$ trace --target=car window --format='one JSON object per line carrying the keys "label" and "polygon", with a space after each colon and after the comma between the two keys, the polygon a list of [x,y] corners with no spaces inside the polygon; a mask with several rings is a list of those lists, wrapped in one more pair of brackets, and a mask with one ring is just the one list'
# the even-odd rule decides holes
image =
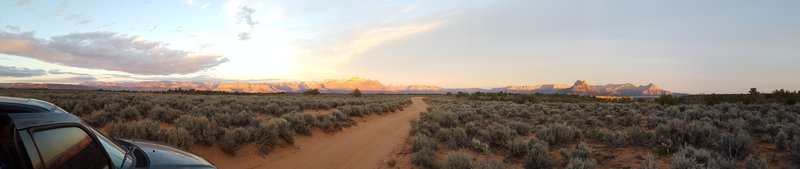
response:
{"label": "car window", "polygon": [[[115,143],[107,138],[103,135],[93,129],[91,129],[95,134],[102,145],[110,157],[115,166],[121,166],[121,165],[123,161],[127,161],[126,164],[131,165],[128,163],[132,162],[132,160],[130,156],[125,156],[125,150]],[[123,160],[124,158],[128,158],[127,160]]]}
{"label": "car window", "polygon": [[16,150],[13,138],[14,138],[14,132],[10,120],[4,116],[0,116],[0,169],[13,168],[20,168],[19,163],[20,162],[17,153],[16,155]]}
{"label": "car window", "polygon": [[97,143],[85,132],[81,129],[76,127],[65,127],[38,131],[33,133],[33,139],[38,148],[40,154],[46,168],[55,169],[81,168],[84,169],[97,169],[108,168],[108,160]]}

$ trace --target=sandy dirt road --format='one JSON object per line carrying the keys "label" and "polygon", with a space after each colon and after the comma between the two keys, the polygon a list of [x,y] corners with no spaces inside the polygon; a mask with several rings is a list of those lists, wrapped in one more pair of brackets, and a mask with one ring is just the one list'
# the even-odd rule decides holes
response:
{"label": "sandy dirt road", "polygon": [[224,154],[215,147],[192,147],[194,152],[214,163],[221,169],[233,168],[270,169],[368,169],[379,168],[383,160],[390,156],[395,148],[403,144],[409,132],[410,120],[417,118],[422,111],[426,111],[428,105],[419,97],[412,97],[412,103],[402,111],[372,118],[358,122],[356,126],[344,130],[331,135],[315,132],[313,136],[297,136],[295,147],[280,148],[263,158],[255,155],[255,145],[247,144],[239,151],[235,157]]}

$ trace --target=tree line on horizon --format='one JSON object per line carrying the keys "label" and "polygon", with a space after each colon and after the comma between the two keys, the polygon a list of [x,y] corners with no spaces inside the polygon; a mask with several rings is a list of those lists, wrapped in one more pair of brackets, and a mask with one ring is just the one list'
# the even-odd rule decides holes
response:
{"label": "tree line on horizon", "polygon": [[747,94],[705,94],[681,96],[680,97],[671,95],[663,95],[655,100],[658,104],[665,105],[690,104],[704,104],[709,106],[724,103],[737,103],[748,104],[771,103],[781,103],[791,105],[800,102],[800,90],[793,92],[789,90],[781,89],[775,90],[770,93],[763,93],[758,91],[757,88],[751,88]]}

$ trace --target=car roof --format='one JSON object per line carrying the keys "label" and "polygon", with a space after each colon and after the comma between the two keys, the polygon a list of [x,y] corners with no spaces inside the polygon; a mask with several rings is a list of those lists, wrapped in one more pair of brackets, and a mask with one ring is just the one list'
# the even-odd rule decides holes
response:
{"label": "car roof", "polygon": [[76,116],[67,112],[53,104],[45,101],[35,99],[23,98],[0,96],[0,115],[8,116],[17,129],[24,129],[37,126],[62,123],[82,123],[80,119]]}
{"label": "car roof", "polygon": [[[22,108],[26,107],[33,108],[38,108],[44,110],[42,111],[36,111],[39,112],[51,112],[59,110],[59,108],[55,105],[51,103],[44,101],[35,99],[27,98],[10,97],[4,96],[0,96],[0,106],[5,107],[10,107],[12,106]],[[64,114],[66,112],[60,111]]]}

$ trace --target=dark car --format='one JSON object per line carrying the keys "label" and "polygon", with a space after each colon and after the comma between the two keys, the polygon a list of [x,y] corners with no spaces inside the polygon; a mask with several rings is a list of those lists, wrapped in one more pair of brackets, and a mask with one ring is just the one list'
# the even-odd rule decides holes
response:
{"label": "dark car", "polygon": [[109,138],[101,134],[90,127],[79,118],[50,103],[41,100],[6,97],[0,96],[0,169],[37,169],[41,168],[52,169],[94,169],[107,168],[111,169],[148,168],[154,169],[161,168],[216,168],[211,163],[196,155],[173,147],[152,142]]}

